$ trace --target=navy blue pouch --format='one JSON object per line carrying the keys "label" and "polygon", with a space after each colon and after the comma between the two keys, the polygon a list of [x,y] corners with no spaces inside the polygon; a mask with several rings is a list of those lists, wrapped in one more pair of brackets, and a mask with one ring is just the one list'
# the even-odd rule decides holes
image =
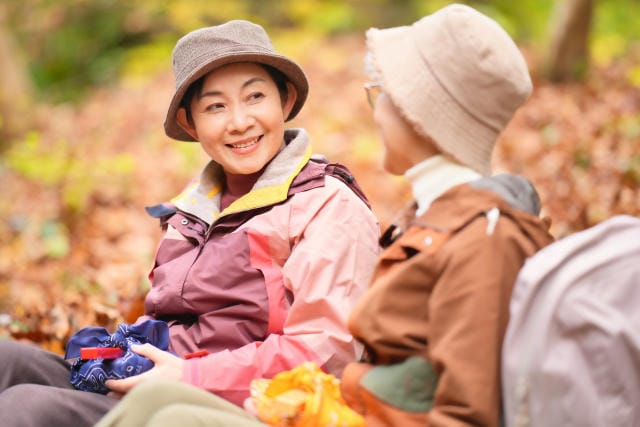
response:
{"label": "navy blue pouch", "polygon": [[[110,391],[104,384],[107,379],[120,379],[140,374],[152,368],[154,364],[151,360],[130,350],[130,345],[149,343],[163,350],[167,350],[169,341],[169,328],[165,321],[149,320],[137,324],[131,325],[124,323],[119,325],[116,332],[111,334],[103,327],[91,327],[83,328],[71,337],[66,348],[65,359],[72,360],[70,382],[78,390],[88,391],[102,394],[106,394]],[[119,348],[123,351],[123,356],[113,359],[104,359],[100,358],[85,360],[81,358],[81,349],[88,347]]]}

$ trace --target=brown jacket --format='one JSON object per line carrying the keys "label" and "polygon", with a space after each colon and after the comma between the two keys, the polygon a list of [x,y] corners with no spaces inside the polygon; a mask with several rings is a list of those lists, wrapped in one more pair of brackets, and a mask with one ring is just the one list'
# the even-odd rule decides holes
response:
{"label": "brown jacket", "polygon": [[376,269],[371,289],[358,303],[350,315],[349,327],[354,336],[365,344],[369,363],[353,363],[346,368],[342,381],[343,395],[352,407],[365,415],[368,426],[394,425],[408,427],[412,425],[445,426],[498,426],[500,416],[500,350],[508,319],[511,290],[524,260],[554,240],[548,232],[548,222],[515,206],[522,195],[502,186],[506,182],[523,178],[504,176],[456,186],[435,200],[425,213],[411,222],[404,233],[383,252]]}

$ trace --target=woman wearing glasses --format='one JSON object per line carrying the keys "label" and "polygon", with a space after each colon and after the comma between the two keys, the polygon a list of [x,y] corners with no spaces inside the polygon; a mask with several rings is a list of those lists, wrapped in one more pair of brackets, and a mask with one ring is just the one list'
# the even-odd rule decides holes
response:
{"label": "woman wearing glasses", "polygon": [[415,204],[400,216],[410,220],[393,225],[383,235],[384,251],[379,259],[372,285],[350,314],[349,327],[354,336],[365,344],[366,360],[348,365],[342,376],[342,394],[349,405],[365,417],[366,425],[425,426],[500,425],[500,349],[507,323],[510,294],[518,272],[525,259],[553,240],[539,216],[539,202],[536,191],[526,179],[509,175],[491,176],[491,155],[498,136],[531,93],[532,86],[525,60],[511,38],[495,21],[464,5],[450,5],[408,26],[385,29],[370,29],[366,34],[367,47],[366,68],[371,80],[365,87],[384,149],[384,168],[391,174],[404,176],[412,186]]}

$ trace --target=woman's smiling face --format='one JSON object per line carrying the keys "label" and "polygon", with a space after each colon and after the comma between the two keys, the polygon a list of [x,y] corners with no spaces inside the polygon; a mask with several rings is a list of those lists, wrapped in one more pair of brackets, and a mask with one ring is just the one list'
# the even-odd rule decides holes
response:
{"label": "woman's smiling face", "polygon": [[284,123],[292,108],[296,97],[295,90],[291,84],[287,83],[288,95],[286,100],[282,100],[277,86],[265,68],[255,63],[235,63],[220,67],[209,73],[204,79],[201,90],[193,96],[190,104],[192,121],[187,121],[184,109],[178,112],[178,121],[185,130],[200,143],[205,152],[227,172],[237,174],[250,174],[260,171],[278,152],[284,144]]}

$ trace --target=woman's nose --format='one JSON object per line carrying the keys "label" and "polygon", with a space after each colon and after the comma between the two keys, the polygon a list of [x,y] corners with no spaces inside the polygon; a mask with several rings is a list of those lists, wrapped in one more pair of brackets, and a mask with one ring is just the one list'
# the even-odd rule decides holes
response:
{"label": "woman's nose", "polygon": [[227,125],[227,130],[230,132],[238,132],[242,133],[255,124],[256,120],[249,110],[243,106],[238,106],[240,107],[233,108],[229,121]]}

